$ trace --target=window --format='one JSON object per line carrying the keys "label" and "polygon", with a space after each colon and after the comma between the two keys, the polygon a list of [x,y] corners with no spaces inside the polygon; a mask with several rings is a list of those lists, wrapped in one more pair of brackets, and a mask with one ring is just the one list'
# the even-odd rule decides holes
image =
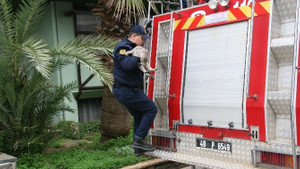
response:
{"label": "window", "polygon": [[96,7],[96,4],[88,6],[89,5],[78,5],[74,4],[74,7],[76,11],[75,18],[75,26],[76,35],[83,34],[87,34],[85,35],[91,34],[95,34],[96,32],[96,31],[95,27],[101,25],[99,18],[99,16],[94,16],[91,10],[92,7]]}
{"label": "window", "polygon": [[101,119],[101,112],[102,98],[91,98],[87,99],[79,99],[78,102],[78,110],[79,122],[85,122],[99,120]]}

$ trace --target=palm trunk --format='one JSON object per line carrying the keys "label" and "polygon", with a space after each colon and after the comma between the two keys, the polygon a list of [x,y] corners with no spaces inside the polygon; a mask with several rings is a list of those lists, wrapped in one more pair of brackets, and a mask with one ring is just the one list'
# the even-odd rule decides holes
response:
{"label": "palm trunk", "polygon": [[102,103],[101,122],[101,137],[100,141],[103,142],[113,138],[116,138],[120,136],[127,136],[129,133],[131,126],[131,116],[126,107],[119,103],[115,98],[108,87],[105,86],[104,91]]}
{"label": "palm trunk", "polygon": [[[108,87],[104,87],[104,93],[102,102],[101,125],[101,134],[102,136],[100,141],[106,141],[112,138],[116,138],[120,136],[124,136],[128,135],[130,130],[131,124],[131,116],[127,109],[116,100],[111,92]],[[107,0],[98,0],[98,5],[92,10],[95,16],[99,16],[99,20],[101,21],[101,26],[95,28],[99,34],[122,38],[124,38],[129,32],[131,26],[136,23],[129,23],[126,19],[117,20],[114,16],[115,7],[113,6],[110,7]],[[102,62],[106,64],[110,69],[111,73],[113,66],[113,61],[111,57],[105,56],[100,56]],[[125,13],[123,18],[126,17]]]}

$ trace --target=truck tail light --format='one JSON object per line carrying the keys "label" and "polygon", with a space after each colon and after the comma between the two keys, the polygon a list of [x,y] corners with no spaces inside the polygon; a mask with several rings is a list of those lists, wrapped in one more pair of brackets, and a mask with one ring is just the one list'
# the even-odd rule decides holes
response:
{"label": "truck tail light", "polygon": [[176,140],[177,139],[168,137],[160,136],[152,136],[151,141],[152,139],[152,145],[159,149],[161,149],[169,151],[176,151]]}
{"label": "truck tail light", "polygon": [[[256,155],[257,157],[257,164],[260,166],[268,167],[273,168],[294,168],[293,159],[293,155],[288,154],[284,154],[273,152],[259,151],[258,150]],[[297,155],[297,168],[299,168],[299,158]]]}

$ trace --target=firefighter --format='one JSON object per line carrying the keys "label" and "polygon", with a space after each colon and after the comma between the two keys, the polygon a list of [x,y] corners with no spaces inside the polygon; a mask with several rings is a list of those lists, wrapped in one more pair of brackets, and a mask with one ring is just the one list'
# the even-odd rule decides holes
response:
{"label": "firefighter", "polygon": [[154,151],[154,147],[151,145],[145,143],[145,138],[152,124],[157,112],[157,108],[154,102],[146,96],[141,88],[143,84],[143,73],[138,67],[140,64],[140,58],[132,56],[126,55],[126,52],[131,50],[137,46],[143,46],[145,39],[150,38],[147,33],[144,27],[138,25],[131,28],[129,35],[116,45],[113,54],[114,65],[113,74],[114,76],[113,93],[117,100],[121,103],[125,105],[134,119],[134,133],[132,146],[135,152],[135,155],[140,155],[148,151]]}

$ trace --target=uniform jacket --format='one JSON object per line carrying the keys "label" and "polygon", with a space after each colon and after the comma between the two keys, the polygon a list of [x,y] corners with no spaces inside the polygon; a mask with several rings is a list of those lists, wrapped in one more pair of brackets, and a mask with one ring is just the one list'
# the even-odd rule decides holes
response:
{"label": "uniform jacket", "polygon": [[131,56],[125,54],[126,51],[129,51],[136,47],[136,44],[130,41],[129,41],[127,37],[125,37],[122,41],[117,44],[115,48],[113,53],[114,67],[113,73],[114,77],[114,85],[117,86],[122,85],[120,86],[133,87],[140,88],[143,84],[143,72],[138,68],[138,64],[140,64],[140,58]]}

